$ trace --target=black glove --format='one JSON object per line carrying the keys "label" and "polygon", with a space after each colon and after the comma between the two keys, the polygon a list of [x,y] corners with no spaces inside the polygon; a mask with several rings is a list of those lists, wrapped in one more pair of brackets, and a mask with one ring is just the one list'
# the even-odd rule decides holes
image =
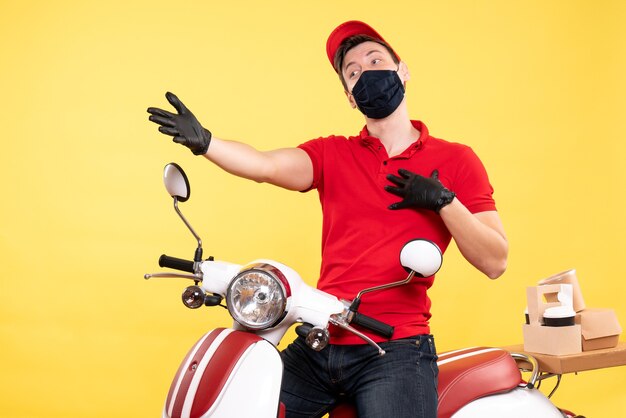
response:
{"label": "black glove", "polygon": [[189,148],[194,155],[202,155],[207,152],[212,136],[210,131],[203,128],[191,111],[171,92],[167,92],[166,97],[170,104],[177,110],[178,115],[161,109],[151,107],[146,110],[151,114],[149,120],[162,126],[158,128],[161,133],[172,136],[174,142],[181,144]]}
{"label": "black glove", "polygon": [[408,208],[429,209],[438,213],[445,206],[452,202],[456,194],[443,186],[438,179],[438,170],[434,170],[431,174],[430,178],[419,175],[404,169],[398,169],[400,177],[390,174],[386,178],[399,187],[389,186],[385,186],[385,190],[404,199],[389,206],[391,210]]}

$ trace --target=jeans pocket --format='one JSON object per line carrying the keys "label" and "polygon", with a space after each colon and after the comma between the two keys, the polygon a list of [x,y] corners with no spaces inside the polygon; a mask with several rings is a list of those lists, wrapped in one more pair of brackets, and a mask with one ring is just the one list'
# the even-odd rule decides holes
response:
{"label": "jeans pocket", "polygon": [[420,339],[415,343],[419,345],[418,364],[421,373],[429,373],[436,379],[438,376],[438,367],[437,363],[438,357],[436,353],[436,348],[433,335],[419,335]]}

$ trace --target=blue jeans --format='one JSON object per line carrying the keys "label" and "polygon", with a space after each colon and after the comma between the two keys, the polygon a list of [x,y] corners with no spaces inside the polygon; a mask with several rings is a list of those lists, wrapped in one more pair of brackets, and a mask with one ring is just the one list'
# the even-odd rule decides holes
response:
{"label": "blue jeans", "polygon": [[438,372],[436,351],[433,335],[420,335],[387,342],[379,344],[387,353],[379,357],[377,350],[369,345],[330,345],[317,353],[306,345],[303,338],[299,337],[281,353],[284,365],[281,400],[286,406],[288,418],[321,417],[339,403],[349,400],[356,405],[359,418],[437,418],[437,380]]}

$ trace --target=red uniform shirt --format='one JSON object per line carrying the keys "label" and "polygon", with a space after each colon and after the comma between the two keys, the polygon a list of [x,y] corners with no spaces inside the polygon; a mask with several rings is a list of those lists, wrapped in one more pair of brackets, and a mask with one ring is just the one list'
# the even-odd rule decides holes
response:
{"label": "red uniform shirt", "polygon": [[[384,186],[392,184],[385,178],[389,174],[397,174],[398,169],[403,168],[424,176],[430,176],[433,170],[439,170],[439,179],[444,186],[455,192],[458,199],[473,213],[495,210],[493,191],[482,163],[469,147],[430,136],[423,122],[412,121],[413,126],[421,132],[419,139],[399,155],[389,158],[379,139],[370,136],[365,127],[357,137],[332,136],[312,140],[298,146],[309,154],[313,165],[314,177],[312,187],[318,190],[323,212],[322,251],[322,262],[318,288],[341,298],[352,300],[361,289],[405,279],[406,273],[399,261],[400,250],[405,243],[417,237],[433,240],[444,252],[452,237],[439,215],[432,211],[411,209],[391,210],[387,206],[402,199],[384,190]],[[426,291],[433,284],[434,276],[425,279],[415,278],[410,284],[364,295],[359,311],[395,327],[393,339],[430,332],[428,323],[431,303]],[[331,342],[335,344],[361,344],[364,340],[338,329],[331,329]],[[376,341],[383,341],[381,337],[368,333]]]}

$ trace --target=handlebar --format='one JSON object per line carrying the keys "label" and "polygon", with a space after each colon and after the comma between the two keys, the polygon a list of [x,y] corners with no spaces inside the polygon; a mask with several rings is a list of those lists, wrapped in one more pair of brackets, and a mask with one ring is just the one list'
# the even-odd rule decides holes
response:
{"label": "handlebar", "polygon": [[372,331],[386,338],[391,338],[394,331],[394,327],[358,312],[355,312],[353,317],[351,321],[352,324],[355,324]]}
{"label": "handlebar", "polygon": [[192,261],[169,256],[162,254],[159,259],[159,266],[161,267],[170,268],[187,272],[194,273],[194,262]]}

